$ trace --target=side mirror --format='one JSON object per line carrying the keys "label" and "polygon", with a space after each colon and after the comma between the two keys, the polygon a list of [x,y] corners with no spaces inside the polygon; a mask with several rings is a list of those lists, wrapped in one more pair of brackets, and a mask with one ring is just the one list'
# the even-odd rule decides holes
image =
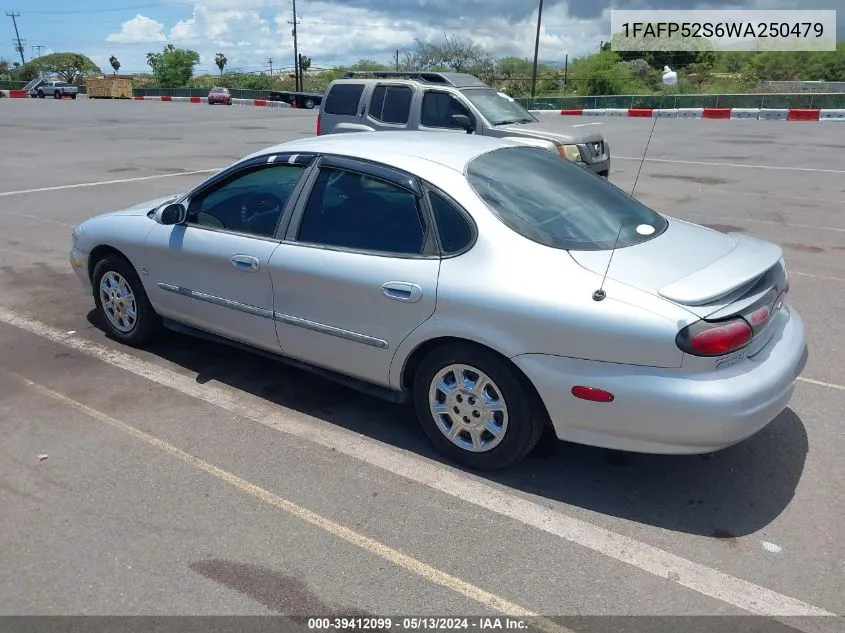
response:
{"label": "side mirror", "polygon": [[174,225],[184,222],[187,214],[187,209],[181,204],[171,203],[160,206],[155,213],[155,220],[162,225]]}
{"label": "side mirror", "polygon": [[460,114],[456,114],[451,116],[451,123],[456,126],[465,130],[469,135],[474,131],[474,127],[470,119],[467,115]]}

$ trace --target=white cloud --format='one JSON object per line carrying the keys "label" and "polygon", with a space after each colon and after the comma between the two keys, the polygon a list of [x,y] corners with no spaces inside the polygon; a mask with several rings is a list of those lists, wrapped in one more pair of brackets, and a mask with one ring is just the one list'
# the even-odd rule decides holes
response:
{"label": "white cloud", "polygon": [[[336,0],[313,0],[298,6],[299,52],[310,57],[314,68],[325,68],[366,59],[389,63],[397,49],[402,53],[412,49],[416,39],[434,41],[448,34],[466,35],[495,55],[532,56],[536,23],[536,8],[522,17],[509,19],[500,12],[473,15],[463,19],[446,15],[432,16],[431,10],[412,3],[391,8],[383,0],[381,10],[361,7],[361,0],[343,4]],[[294,59],[290,3],[277,0],[241,0],[235,10],[227,0],[186,0],[178,4],[186,10],[186,16],[171,21],[165,26],[153,19],[140,16],[124,24],[120,34],[109,36],[108,42],[128,43],[119,49],[99,52],[119,55],[127,72],[148,70],[145,61],[150,42],[168,42],[198,51],[202,60],[196,72],[217,72],[213,60],[216,52],[225,53],[231,70],[261,71],[269,68],[268,58],[273,58],[274,70],[290,70]],[[540,44],[540,59],[561,61],[567,53],[572,57],[597,50],[601,41],[608,39],[609,17],[606,11],[597,18],[577,19],[569,17],[567,3],[545,3]]]}
{"label": "white cloud", "polygon": [[123,23],[120,32],[111,34],[106,37],[106,41],[116,43],[129,44],[155,42],[161,42],[167,39],[163,32],[164,25],[154,19],[138,14],[134,18]]}

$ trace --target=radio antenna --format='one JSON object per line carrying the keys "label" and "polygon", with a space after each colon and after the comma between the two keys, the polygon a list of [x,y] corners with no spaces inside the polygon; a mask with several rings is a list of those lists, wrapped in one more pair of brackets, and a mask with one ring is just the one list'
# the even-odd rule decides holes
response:
{"label": "radio antenna", "polygon": [[[658,107],[657,112],[654,113],[654,118],[644,151],[635,179],[630,195],[633,198],[654,132],[666,94],[666,87],[676,85],[677,83],[677,73],[671,70],[668,66],[664,66],[662,79],[664,87]],[[603,288],[607,278],[612,260],[618,245],[621,233],[625,225],[625,220],[623,219],[620,224],[609,258],[608,263],[599,288],[592,295],[593,300],[599,302],[606,298],[606,293]],[[652,228],[644,226],[643,228]]]}

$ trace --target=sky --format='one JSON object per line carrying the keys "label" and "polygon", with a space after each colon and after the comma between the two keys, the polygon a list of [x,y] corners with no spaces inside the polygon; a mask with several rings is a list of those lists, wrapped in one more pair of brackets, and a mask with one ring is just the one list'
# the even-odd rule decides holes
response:
{"label": "sky", "polygon": [[[166,43],[199,51],[201,60],[196,73],[215,72],[214,55],[220,51],[227,57],[229,70],[269,71],[271,58],[273,69],[291,69],[294,61],[291,0],[75,0],[3,0],[5,12],[19,12],[18,24],[27,60],[40,54],[64,51],[83,52],[105,71],[111,69],[107,59],[114,54],[121,62],[121,72],[147,72],[146,52],[161,50]],[[447,34],[467,35],[496,56],[532,57],[539,0],[297,0],[299,52],[312,58],[312,68],[329,68],[367,58],[389,64],[397,50],[412,50],[415,39],[435,41]],[[610,34],[610,8],[624,9],[735,8],[764,9],[837,9],[839,39],[845,39],[845,0],[545,0],[539,59],[557,61],[597,51]],[[4,19],[0,40],[0,58],[18,59],[13,42],[15,34],[11,18],[0,15]]]}

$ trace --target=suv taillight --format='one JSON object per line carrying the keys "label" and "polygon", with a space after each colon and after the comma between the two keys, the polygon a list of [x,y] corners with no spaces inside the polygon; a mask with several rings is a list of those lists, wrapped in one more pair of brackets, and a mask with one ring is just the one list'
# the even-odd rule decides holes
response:
{"label": "suv taillight", "polygon": [[319,136],[321,131],[321,117],[319,113],[318,114],[316,122],[316,135]]}
{"label": "suv taillight", "polygon": [[676,337],[676,343],[681,350],[692,355],[708,357],[725,355],[745,347],[753,339],[753,332],[751,327],[743,318],[735,318],[725,321],[715,322],[699,321],[681,330]]}

